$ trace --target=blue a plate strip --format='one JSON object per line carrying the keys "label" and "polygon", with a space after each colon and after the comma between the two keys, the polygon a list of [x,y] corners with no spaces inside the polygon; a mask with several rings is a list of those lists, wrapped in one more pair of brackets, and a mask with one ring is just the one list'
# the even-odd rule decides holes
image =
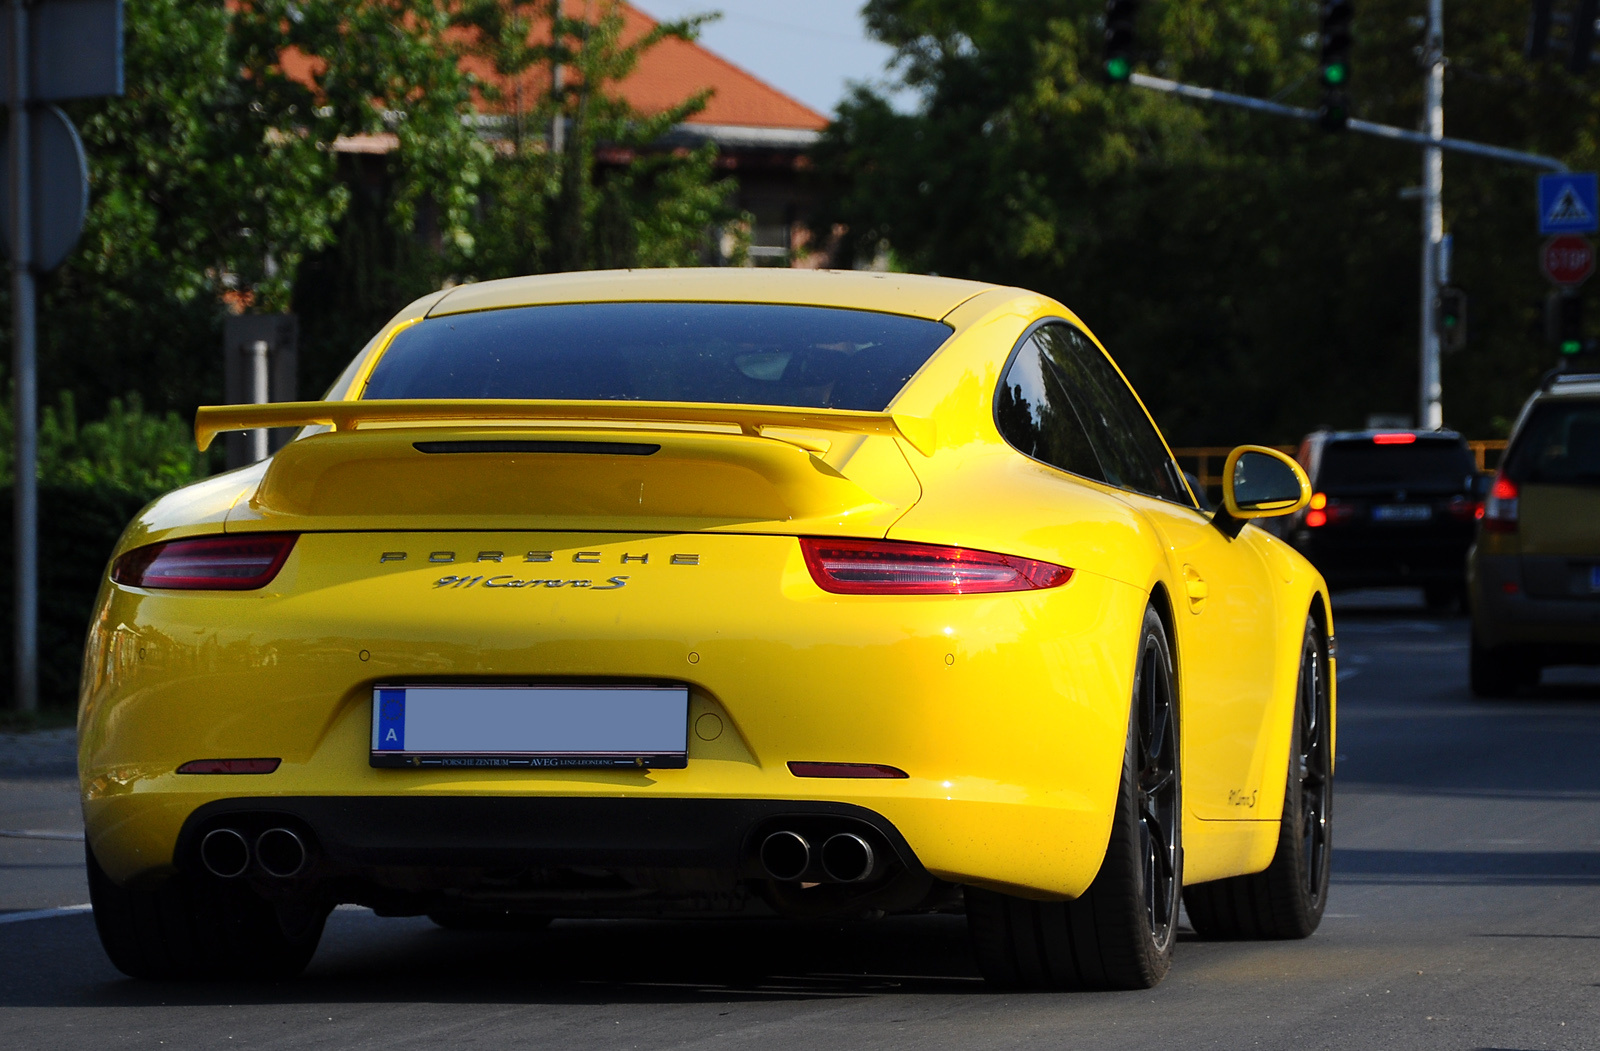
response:
{"label": "blue a plate strip", "polygon": [[406,691],[402,689],[379,689],[378,694],[378,710],[376,751],[403,751],[405,747],[405,707]]}

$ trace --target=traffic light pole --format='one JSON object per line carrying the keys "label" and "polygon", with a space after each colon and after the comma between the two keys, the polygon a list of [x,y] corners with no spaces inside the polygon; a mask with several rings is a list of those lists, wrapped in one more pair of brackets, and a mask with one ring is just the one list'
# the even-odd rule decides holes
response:
{"label": "traffic light pole", "polygon": [[30,122],[28,111],[29,10],[23,0],[10,0],[2,15],[10,22],[10,81],[4,88],[9,111],[9,200],[3,203],[9,209],[14,419],[13,509],[14,513],[14,706],[19,712],[35,712],[38,704],[38,657],[37,472],[36,315],[31,198]]}
{"label": "traffic light pole", "polygon": [[[1421,329],[1418,422],[1423,429],[1439,429],[1443,422],[1437,306],[1440,292],[1440,253],[1444,233],[1441,201],[1444,151],[1450,151],[1565,173],[1566,165],[1556,158],[1448,137],[1443,134],[1443,91],[1442,0],[1430,0],[1429,25],[1425,54],[1428,64],[1425,133],[1352,118],[1345,120],[1347,130],[1423,147]],[[1201,87],[1135,72],[1125,79],[1135,87],[1311,122],[1322,120],[1319,111]]]}
{"label": "traffic light pole", "polygon": [[[1441,429],[1443,424],[1440,340],[1438,330],[1438,315],[1440,252],[1444,236],[1442,207],[1443,151],[1438,145],[1429,144],[1423,150],[1421,305],[1418,427],[1427,430]],[[1427,67],[1425,125],[1429,139],[1440,140],[1444,137],[1443,91],[1445,66],[1442,34],[1443,0],[1430,0],[1428,25],[1423,54]]]}

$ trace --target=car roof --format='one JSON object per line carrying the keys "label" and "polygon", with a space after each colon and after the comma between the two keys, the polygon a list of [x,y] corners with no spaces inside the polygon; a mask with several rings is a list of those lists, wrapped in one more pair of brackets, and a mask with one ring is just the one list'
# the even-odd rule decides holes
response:
{"label": "car roof", "polygon": [[428,310],[429,317],[518,306],[610,302],[705,302],[762,303],[862,309],[939,320],[966,301],[998,285],[943,277],[869,271],[800,270],[784,268],[727,267],[594,271],[520,277],[463,285],[451,290]]}
{"label": "car roof", "polygon": [[1600,373],[1566,373],[1553,376],[1537,394],[1536,399],[1571,397],[1589,397],[1600,396]]}

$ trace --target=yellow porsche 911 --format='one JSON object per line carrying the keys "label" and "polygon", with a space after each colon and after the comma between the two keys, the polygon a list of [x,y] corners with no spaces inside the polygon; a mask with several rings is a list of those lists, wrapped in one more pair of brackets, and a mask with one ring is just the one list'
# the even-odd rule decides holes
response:
{"label": "yellow porsche 911", "polygon": [[1330,870],[1334,649],[1328,595],[1315,569],[1249,519],[1294,513],[1310,496],[1300,468],[1275,451],[1245,446],[1228,457],[1223,511],[1203,513],[1152,420],[1100,345],[1063,305],[1017,288],[892,274],[719,269],[559,275],[461,286],[419,299],[376,335],[321,402],[201,408],[195,430],[203,448],[222,430],[303,427],[272,459],[197,483],[152,503],[125,532],[111,562],[88,638],[78,725],[93,914],[109,958],[130,976],[287,975],[308,963],[332,906],[346,902],[455,927],[535,928],[553,918],[766,915],[826,917],[964,909],[982,972],[997,985],[1036,988],[1148,988],[1169,968],[1182,897],[1195,930],[1211,938],[1304,938],[1321,919]]}

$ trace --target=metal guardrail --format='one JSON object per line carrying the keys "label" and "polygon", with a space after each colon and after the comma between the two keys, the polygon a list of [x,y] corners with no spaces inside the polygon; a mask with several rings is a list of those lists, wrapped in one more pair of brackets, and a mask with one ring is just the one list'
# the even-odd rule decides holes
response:
{"label": "metal guardrail", "polygon": [[[1233,447],[1229,446],[1214,447],[1179,447],[1172,450],[1182,468],[1194,475],[1208,492],[1217,493],[1222,482],[1222,465]],[[1473,454],[1478,471],[1487,471],[1497,466],[1507,444],[1506,440],[1470,440],[1466,443]],[[1297,451],[1297,447],[1292,445],[1273,446],[1292,457]]]}

